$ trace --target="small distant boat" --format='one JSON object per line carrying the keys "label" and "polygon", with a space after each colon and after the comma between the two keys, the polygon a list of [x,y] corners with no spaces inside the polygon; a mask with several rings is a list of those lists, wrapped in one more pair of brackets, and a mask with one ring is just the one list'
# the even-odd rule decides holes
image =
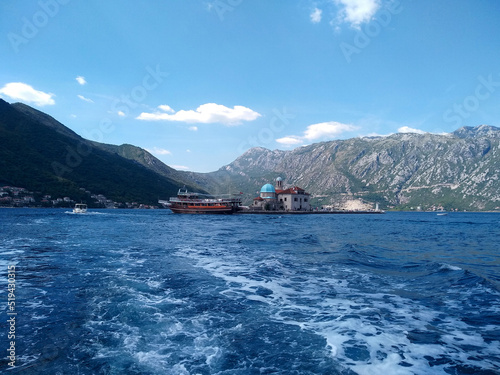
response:
{"label": "small distant boat", "polygon": [[174,213],[203,214],[232,214],[240,209],[241,199],[238,195],[237,197],[221,198],[212,197],[200,198],[206,194],[204,194],[189,192],[184,188],[178,190],[177,197],[171,197],[168,202],[164,201],[158,201],[168,208]]}
{"label": "small distant boat", "polygon": [[81,204],[81,203],[79,204],[75,204],[75,207],[73,209],[73,213],[78,214],[82,214],[87,212],[87,205],[85,204]]}
{"label": "small distant boat", "polygon": [[446,216],[449,214],[445,212],[441,212],[436,215],[438,216]]}

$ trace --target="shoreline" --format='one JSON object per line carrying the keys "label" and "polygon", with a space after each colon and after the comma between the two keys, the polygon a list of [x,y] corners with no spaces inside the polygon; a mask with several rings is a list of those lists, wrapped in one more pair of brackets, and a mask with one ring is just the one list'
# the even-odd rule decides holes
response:
{"label": "shoreline", "polygon": [[336,211],[260,211],[244,210],[242,211],[238,211],[232,214],[238,215],[241,214],[246,214],[269,215],[294,215],[315,214],[383,214],[386,212],[381,210],[377,211],[344,211],[340,210]]}
{"label": "shoreline", "polygon": [[[383,214],[387,212],[380,210],[378,211],[349,211],[345,210],[331,211],[272,211],[243,210],[231,213],[234,215],[245,214],[268,215],[291,215],[324,214]],[[171,210],[168,208],[161,208],[159,207],[157,208],[91,208],[88,210],[124,210],[128,209],[135,210]],[[72,210],[72,207],[60,207],[56,208],[46,207],[5,207],[0,207],[0,208],[11,209],[38,209],[45,210],[43,209],[66,210]]]}

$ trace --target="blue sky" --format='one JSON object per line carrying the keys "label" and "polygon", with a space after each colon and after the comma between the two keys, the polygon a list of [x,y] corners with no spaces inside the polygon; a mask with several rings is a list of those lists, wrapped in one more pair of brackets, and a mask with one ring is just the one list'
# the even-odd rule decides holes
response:
{"label": "blue sky", "polygon": [[250,147],[289,149],[328,140],[403,132],[451,132],[462,126],[500,125],[500,2],[496,0],[473,1],[469,0],[297,0],[117,1],[47,0],[18,2],[13,0],[0,2],[0,97],[11,103],[21,101],[49,114],[85,138],[113,144],[129,143],[145,148],[167,164],[177,169],[208,172],[229,163]]}

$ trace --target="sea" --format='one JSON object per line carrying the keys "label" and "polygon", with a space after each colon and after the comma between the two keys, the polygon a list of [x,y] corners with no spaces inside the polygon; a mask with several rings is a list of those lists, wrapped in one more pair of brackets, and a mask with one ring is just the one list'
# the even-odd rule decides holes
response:
{"label": "sea", "polygon": [[500,214],[490,213],[401,213],[342,215],[176,215],[167,210],[92,210],[79,215],[63,209],[0,209],[0,374],[227,374],[343,374],[347,375],[474,374],[500,374]]}

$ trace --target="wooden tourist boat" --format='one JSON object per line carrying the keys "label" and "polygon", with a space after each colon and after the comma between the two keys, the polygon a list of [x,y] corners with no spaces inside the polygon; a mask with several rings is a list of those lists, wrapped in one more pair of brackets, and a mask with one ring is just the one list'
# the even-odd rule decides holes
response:
{"label": "wooden tourist boat", "polygon": [[231,194],[229,198],[219,197],[220,198],[209,196],[204,194],[189,192],[184,187],[178,191],[177,197],[171,197],[168,202],[164,201],[158,201],[168,208],[174,213],[201,214],[232,214],[240,209],[241,199],[238,194]]}

